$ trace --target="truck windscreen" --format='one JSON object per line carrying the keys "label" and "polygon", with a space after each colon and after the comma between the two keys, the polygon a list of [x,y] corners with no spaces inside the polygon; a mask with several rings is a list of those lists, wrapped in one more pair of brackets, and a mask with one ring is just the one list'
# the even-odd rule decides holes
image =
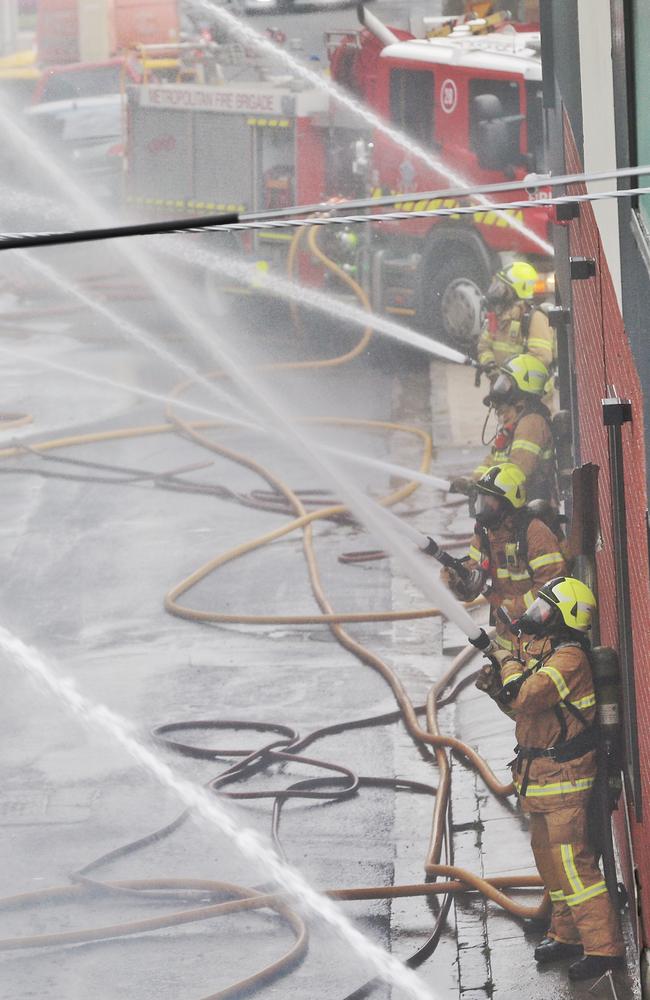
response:
{"label": "truck windscreen", "polygon": [[52,73],[46,78],[39,101],[48,102],[78,99],[120,93],[121,71],[121,65],[112,64],[101,66],[90,66],[85,68]]}
{"label": "truck windscreen", "polygon": [[431,146],[434,135],[434,73],[428,70],[392,69],[390,75],[390,107],[391,121],[400,129],[417,140],[426,148]]}

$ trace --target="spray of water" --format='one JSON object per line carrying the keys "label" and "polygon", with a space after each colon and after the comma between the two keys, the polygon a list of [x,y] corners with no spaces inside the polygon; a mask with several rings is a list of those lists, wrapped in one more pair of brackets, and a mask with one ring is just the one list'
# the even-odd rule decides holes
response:
{"label": "spray of water", "polygon": [[[356,952],[372,965],[378,974],[416,1000],[429,1000],[430,996],[415,975],[370,942],[348,922],[328,900],[324,900],[296,873],[284,865],[248,830],[244,830],[200,788],[176,778],[171,770],[132,736],[124,723],[102,706],[92,705],[79,694],[71,683],[65,682],[63,686],[38,655],[0,626],[0,644],[35,676],[39,677],[79,716],[94,726],[99,726],[122,744],[128,752],[203,816],[216,825],[250,857],[265,864],[283,886],[291,889],[312,910],[339,932]],[[423,563],[413,559],[420,554],[409,551],[402,538],[391,526],[390,515],[369,501],[350,484],[345,483],[350,507],[393,551],[400,556],[425,594],[436,592],[437,603],[452,619],[457,615],[468,635],[478,633],[471,618],[441,585],[435,586]],[[161,299],[181,325],[206,347],[213,349],[215,331],[197,316],[167,283],[169,276],[157,274],[149,259],[127,243],[122,249],[124,256],[153,286]],[[80,196],[79,186],[49,157],[41,157],[38,145],[1,106],[0,119],[6,134],[28,151],[29,156],[42,164],[57,184],[76,202]],[[250,391],[252,404],[260,407],[267,415],[273,414],[280,429],[288,431],[290,439],[310,464],[314,466],[313,443],[304,438],[292,423],[263,398],[255,398],[256,387],[245,378],[237,380]],[[98,211],[90,198],[84,195],[83,205],[93,219],[103,222],[106,216]],[[335,483],[342,479],[322,460],[316,464]],[[222,364],[227,359],[230,373],[238,376],[241,370],[221,353]],[[191,371],[191,377],[196,379],[198,373]]]}
{"label": "spray of water", "polygon": [[[116,241],[121,254],[128,263],[142,278],[179,326],[211,352],[212,326],[192,309],[179,291],[178,284],[173,275],[160,269],[145,250],[138,247],[132,240]],[[38,143],[26,128],[0,103],[0,125],[11,142],[32,160],[38,163],[67,198],[81,205],[88,218],[100,225],[111,225],[113,220],[107,210],[100,209],[75,178],[67,173],[52,155],[43,156]],[[118,325],[130,335],[166,360],[191,379],[198,382],[237,410],[247,412],[238,401],[225,392],[223,388],[210,381],[160,345],[158,339],[132,324],[120,319]],[[41,273],[90,307],[94,308],[112,322],[116,322],[116,314],[77,288],[39,260],[34,266],[41,269]]]}
{"label": "spray of water", "polygon": [[[167,405],[173,402],[174,406],[219,422],[232,425],[257,432],[265,432],[265,428],[258,424],[182,399],[173,399],[169,396],[132,384],[125,383],[59,362],[47,358],[37,357],[26,352],[0,346],[0,354],[39,367],[43,367],[109,388],[128,393],[149,400]],[[33,433],[32,427],[27,433]]]}
{"label": "spray of water", "polygon": [[[249,412],[243,404],[218,384],[204,377],[194,368],[162,345],[159,339],[154,337],[142,328],[128,320],[63,276],[58,271],[30,253],[20,251],[20,257],[34,270],[67,295],[72,297],[107,320],[122,334],[132,341],[136,341],[155,354],[174,369],[180,371],[188,378],[202,386],[228,406],[230,410],[237,410],[245,414]],[[214,416],[213,411],[209,411],[209,415]]]}
{"label": "spray of water", "polygon": [[[332,297],[316,289],[306,287],[274,273],[268,282],[268,291],[301,305],[310,307],[335,319],[344,319],[357,326],[364,327],[371,326],[377,332],[406,346],[412,347],[434,356],[460,364],[470,363],[470,359],[459,351],[396,323],[385,317],[369,313],[360,307],[343,300],[332,301]],[[248,285],[259,286],[264,279],[254,265],[220,254],[205,251],[181,241],[159,243],[159,252],[181,258],[214,273],[227,276]]]}
{"label": "spray of water", "polygon": [[[20,257],[49,281],[73,296],[84,305],[106,318],[124,334],[146,346],[176,368],[206,384],[196,372],[170,351],[163,348],[159,341],[137,325],[121,317],[101,302],[62,277],[60,273],[33,256],[21,251]],[[247,284],[259,285],[262,277],[256,266],[219,254],[209,253],[177,240],[172,243],[159,243],[158,251]],[[358,326],[365,327],[369,324],[369,314],[359,307],[343,301],[333,304],[332,299],[318,290],[306,288],[274,273],[271,289],[272,293],[305,306],[309,306],[333,318],[343,318]],[[431,355],[460,364],[468,363],[467,355],[380,316],[373,315],[372,326],[376,332]],[[217,391],[212,382],[209,387],[213,393]],[[55,166],[57,180],[63,181]],[[0,106],[0,120],[2,120],[2,110]],[[236,405],[233,399],[230,405]]]}
{"label": "spray of water", "polygon": [[14,213],[19,211],[26,217],[37,215],[41,223],[46,220],[59,221],[66,220],[71,216],[71,212],[53,199],[43,195],[0,184],[0,203],[7,207]]}
{"label": "spray of water", "polygon": [[341,458],[346,462],[365,465],[388,473],[402,479],[417,481],[429,486],[448,492],[450,488],[450,481],[413,469],[409,469],[400,465],[352,452],[348,450],[332,446],[320,446],[326,451]]}
{"label": "spray of water", "polygon": [[205,821],[228,838],[246,858],[267,872],[281,889],[288,892],[316,917],[329,925],[350,948],[385,981],[413,1000],[433,1000],[433,995],[414,973],[359,932],[332,901],[321,895],[306,882],[300,873],[280,860],[255,831],[241,825],[239,820],[224,803],[201,787],[175,774],[169,766],[134,736],[131,724],[102,704],[93,702],[81,694],[71,678],[59,676],[36,650],[27,645],[5,627],[0,626],[0,648],[35,680],[65,704],[66,708],[92,731],[100,730],[121,747],[143,768]]}
{"label": "spray of water", "polygon": [[226,344],[225,337],[213,337],[212,345],[221,367],[255,405],[258,410],[272,422],[287,444],[321,477],[332,485],[347,507],[385,549],[398,560],[411,580],[431,603],[438,606],[447,619],[455,622],[469,639],[477,639],[481,631],[464,607],[454,598],[446,587],[432,575],[430,561],[405,541],[405,533],[415,532],[420,540],[412,539],[420,549],[422,534],[407,526],[392,514],[363,494],[320,449],[313,437],[300,428],[269,388],[238,355],[230,341]]}
{"label": "spray of water", "polygon": [[[288,69],[317,89],[325,91],[328,96],[347,109],[430,169],[447,178],[452,185],[468,189],[470,185],[467,179],[417,144],[403,132],[389,125],[377,114],[357,101],[339,86],[305,66],[296,58],[245,24],[223,6],[218,6],[210,0],[190,0],[190,6],[208,13],[215,22],[219,23],[237,39],[281,63]],[[554,252],[553,246],[520,220],[504,213],[499,213],[506,223],[534,243],[546,254],[552,256]],[[488,205],[490,200],[479,194],[470,196],[479,204]]]}
{"label": "spray of water", "polygon": [[[182,399],[175,399],[142,387],[122,382],[62,363],[34,356],[25,352],[0,346],[0,354],[38,367],[43,367],[87,381],[166,405],[173,402],[174,406],[212,419],[218,422],[262,434],[281,437],[275,429],[250,421],[246,421]],[[371,467],[408,481],[416,481],[440,490],[449,491],[450,484],[447,480],[393,463],[371,457],[333,446],[321,444],[321,449],[328,453],[335,455],[352,464]],[[421,533],[411,536],[419,548],[424,548],[427,540]],[[405,534],[409,534],[408,528],[397,518],[398,524],[403,525]]]}
{"label": "spray of water", "polygon": [[[315,467],[337,486],[350,509],[402,564],[415,585],[471,638],[478,638],[479,630],[469,615],[442,584],[433,579],[427,561],[407,544],[393,523],[391,515],[366,497],[351,483],[323,455],[315,456],[315,442],[305,436],[283,411],[280,405],[269,397],[266,390],[246,372],[243,365],[228,354],[223,340],[219,340],[220,350],[216,350],[215,330],[203,321],[169,284],[169,276],[160,273],[149,257],[127,241],[122,243],[122,252],[152,286],[195,341],[211,353],[217,353],[222,366],[235,382],[245,388],[251,408],[260,410],[265,417],[271,416],[279,430],[286,433],[287,439],[311,466]],[[38,157],[39,150],[36,141],[0,106],[0,123],[4,122],[11,134],[32,157]],[[44,163],[56,182],[67,192],[78,190],[75,184],[49,156]],[[100,215],[89,197],[84,196],[84,205],[96,216]],[[205,382],[214,391],[212,384],[190,369],[190,377]],[[238,409],[242,406],[233,400]]]}

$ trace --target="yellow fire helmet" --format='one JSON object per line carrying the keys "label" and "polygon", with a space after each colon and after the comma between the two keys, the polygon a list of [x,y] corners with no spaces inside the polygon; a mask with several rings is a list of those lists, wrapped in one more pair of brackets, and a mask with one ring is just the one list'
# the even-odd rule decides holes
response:
{"label": "yellow fire helmet", "polygon": [[535,286],[539,278],[537,270],[530,264],[524,261],[515,261],[503,270],[499,272],[498,276],[514,290],[519,299],[532,299]]}
{"label": "yellow fire helmet", "polygon": [[558,612],[566,627],[581,633],[586,633],[590,628],[593,613],[596,607],[596,599],[590,588],[577,578],[569,577],[556,577],[541,587],[535,600],[518,623],[524,633],[539,635],[548,634],[554,627]]}
{"label": "yellow fire helmet", "polygon": [[489,468],[475,484],[478,493],[505,499],[515,509],[521,509],[526,503],[525,475],[515,463],[503,463]]}
{"label": "yellow fire helmet", "polygon": [[[521,392],[540,397],[544,395],[549,377],[549,371],[542,361],[530,354],[520,354],[515,356],[500,366],[500,372],[507,376]],[[502,375],[498,375],[492,390],[496,390],[498,396],[497,383]]]}

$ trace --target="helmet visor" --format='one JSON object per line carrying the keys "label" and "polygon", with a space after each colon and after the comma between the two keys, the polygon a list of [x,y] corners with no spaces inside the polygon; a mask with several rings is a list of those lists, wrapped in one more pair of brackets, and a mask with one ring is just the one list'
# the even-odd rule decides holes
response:
{"label": "helmet visor", "polygon": [[497,377],[491,387],[488,399],[493,406],[498,406],[514,401],[515,389],[513,379],[503,371]]}
{"label": "helmet visor", "polygon": [[477,521],[482,525],[487,528],[495,526],[499,523],[503,513],[503,502],[500,497],[480,492],[477,492],[474,504],[474,515]]}
{"label": "helmet visor", "polygon": [[492,280],[486,293],[486,300],[489,305],[494,307],[506,302],[512,298],[512,293],[509,284],[505,281],[501,275],[495,275]]}
{"label": "helmet visor", "polygon": [[546,635],[553,625],[557,615],[557,609],[542,597],[537,597],[517,623],[517,631],[528,635],[539,636]]}

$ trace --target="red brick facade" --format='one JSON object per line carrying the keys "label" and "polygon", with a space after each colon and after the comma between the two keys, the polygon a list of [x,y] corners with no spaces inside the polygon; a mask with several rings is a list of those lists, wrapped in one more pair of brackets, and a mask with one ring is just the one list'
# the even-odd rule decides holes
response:
{"label": "red brick facade", "polygon": [[[624,459],[628,552],[633,633],[638,727],[643,809],[643,823],[637,823],[633,811],[629,815],[633,851],[640,889],[641,918],[643,943],[650,946],[650,585],[646,516],[647,504],[642,389],[591,205],[582,203],[580,217],[570,224],[570,254],[596,259],[597,277],[572,283],[574,340],[581,461],[599,465],[600,513],[603,548],[596,555],[602,643],[617,648],[618,632],[607,431],[603,424],[601,401],[607,394],[606,385],[614,385],[618,396],[632,400],[633,421],[622,427]],[[565,119],[567,172],[581,172],[583,168],[569,125]],[[617,838],[624,864],[628,853],[624,816],[615,814]],[[584,187],[575,186],[570,193],[584,193]]]}

